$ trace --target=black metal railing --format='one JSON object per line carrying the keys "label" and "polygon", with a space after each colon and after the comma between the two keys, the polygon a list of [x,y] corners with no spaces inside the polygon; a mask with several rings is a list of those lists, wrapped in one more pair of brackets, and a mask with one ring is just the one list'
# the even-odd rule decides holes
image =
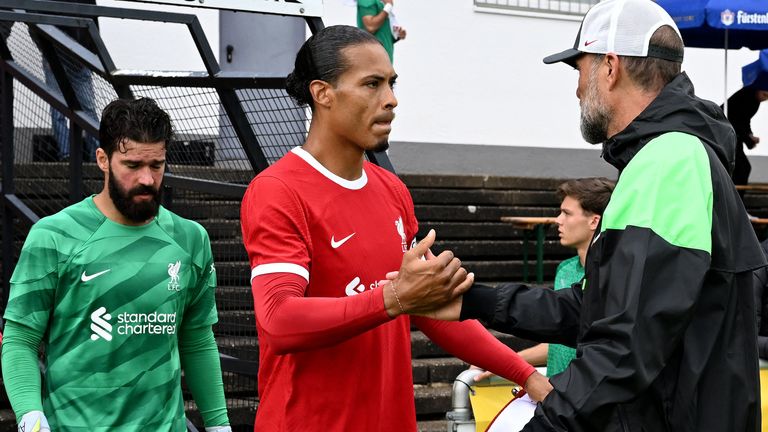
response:
{"label": "black metal railing", "polygon": [[[239,204],[249,179],[306,139],[309,111],[296,105],[285,93],[283,77],[221,71],[196,15],[38,0],[3,0],[0,11],[0,216],[2,220],[2,285],[0,289],[0,311],[6,308],[10,278],[24,240],[32,223],[102,189],[104,177],[92,161],[97,143],[100,111],[114,98],[151,97],[172,116],[178,140],[167,145],[168,168],[164,178],[164,205],[182,216],[199,221],[209,232],[217,263],[219,323],[214,329],[220,348],[225,375],[255,373],[258,356],[249,280],[250,271],[240,237]],[[206,71],[199,72],[131,71],[117,69],[101,36],[97,19],[104,17],[185,25]],[[370,160],[391,170],[386,154],[367,154]],[[305,17],[306,22],[313,33],[324,27],[321,18]],[[239,383],[229,379],[228,388],[239,395],[246,383]],[[253,378],[247,377],[247,385],[253,388]],[[256,401],[246,398],[243,403],[252,404]]]}

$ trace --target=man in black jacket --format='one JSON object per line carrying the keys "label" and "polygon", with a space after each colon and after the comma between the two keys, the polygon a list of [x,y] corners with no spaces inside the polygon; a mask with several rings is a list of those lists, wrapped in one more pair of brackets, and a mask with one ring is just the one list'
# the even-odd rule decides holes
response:
{"label": "man in black jacket", "polygon": [[619,180],[586,257],[584,280],[570,289],[554,291],[513,284],[492,288],[476,285],[463,296],[463,303],[436,311],[434,317],[452,319],[478,318],[490,327],[535,340],[576,346],[578,356],[563,373],[550,379],[554,389],[536,409],[535,415],[523,431],[647,431],[651,432],[758,431],[760,426],[755,311],[752,289],[753,271],[767,264],[730,177],[736,136],[717,104],[696,98],[692,84],[681,70],[683,46],[679,31],[668,14],[651,0],[606,0],[595,5],[584,18],[574,48],[545,58],[545,63],[564,62],[578,68],[583,137],[590,143],[603,143],[603,158],[619,170]]}
{"label": "man in black jacket", "polygon": [[[768,268],[763,268],[755,273],[755,291],[756,313],[758,334],[757,338],[758,352],[760,358],[764,360],[768,360]],[[768,256],[768,239],[762,242],[761,245],[764,253]]]}
{"label": "man in black jacket", "polygon": [[[751,127],[751,121],[757,112],[761,103],[768,100],[768,91],[760,87],[766,83],[761,82],[744,87],[728,98],[727,116],[736,133],[737,141],[735,149],[734,170],[732,176],[735,185],[747,185],[751,169],[751,165],[744,151],[743,145],[752,150],[760,141],[759,137],[754,136]],[[744,193],[739,192],[743,199]]]}

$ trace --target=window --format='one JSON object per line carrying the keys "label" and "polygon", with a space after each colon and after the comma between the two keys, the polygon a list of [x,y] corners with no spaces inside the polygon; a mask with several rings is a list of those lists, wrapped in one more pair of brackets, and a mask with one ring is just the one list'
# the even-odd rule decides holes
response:
{"label": "window", "polygon": [[536,16],[569,19],[580,19],[588,10],[593,5],[599,2],[599,0],[474,0],[475,11],[482,12]]}

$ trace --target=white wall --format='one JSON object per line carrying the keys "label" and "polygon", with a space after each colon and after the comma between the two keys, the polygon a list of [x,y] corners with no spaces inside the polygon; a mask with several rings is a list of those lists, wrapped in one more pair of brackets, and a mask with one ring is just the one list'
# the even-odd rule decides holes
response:
{"label": "white wall", "polygon": [[[205,69],[186,25],[106,18],[99,18],[100,30],[106,45],[113,57],[114,62],[119,69],[130,69],[204,71]],[[162,11],[197,15],[209,41],[214,54],[218,57],[219,33],[219,11],[207,9],[159,5],[127,1],[105,0],[98,0],[97,5],[115,7]]]}
{"label": "white wall", "polygon": [[[545,65],[540,61],[544,56],[570,47],[580,24],[576,21],[481,13],[474,11],[472,0],[396,0],[396,11],[401,22],[408,30],[408,38],[395,46],[395,67],[399,75],[397,91],[399,104],[392,140],[401,141],[551,147],[593,148],[582,141],[578,129],[579,106],[575,94],[577,73],[564,64]],[[186,29],[180,25],[172,26],[123,20],[102,20],[102,32],[118,67],[169,70],[204,70]],[[683,67],[691,77],[700,96],[721,103],[723,99],[723,74],[724,56],[722,50],[688,49]],[[219,26],[217,11],[197,8],[183,8],[110,0],[99,0],[100,5],[153,9],[198,14],[214,51],[218,55]],[[341,24],[355,25],[355,9],[348,0],[324,0],[326,25]],[[741,87],[741,67],[757,58],[757,53],[747,50],[729,52],[728,84],[729,94]],[[753,120],[753,130],[766,141],[750,153],[768,156],[768,108],[764,107]]]}
{"label": "white wall", "polygon": [[[572,46],[580,22],[474,12],[472,0],[396,0],[395,8],[398,18],[408,31],[408,38],[395,46],[395,68],[399,75],[397,93],[399,103],[392,141],[405,141],[524,146],[593,148],[582,140],[578,127],[579,105],[575,96],[577,73],[564,64],[544,65],[541,60],[545,56]],[[700,96],[721,103],[723,99],[723,50],[688,49],[683,67],[691,77]],[[732,50],[729,54],[728,86],[730,94],[741,88],[741,66],[757,59],[757,52]],[[325,24],[355,24],[355,9],[344,5],[344,0],[325,0]],[[764,137],[765,143],[751,152],[768,156],[768,107],[763,107],[752,123],[756,135]]]}

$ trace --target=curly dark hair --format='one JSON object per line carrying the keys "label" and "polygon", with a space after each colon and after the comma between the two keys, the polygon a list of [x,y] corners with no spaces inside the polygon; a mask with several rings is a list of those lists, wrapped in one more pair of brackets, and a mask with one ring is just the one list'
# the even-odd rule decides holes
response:
{"label": "curly dark hair", "polygon": [[314,80],[321,80],[334,85],[339,77],[349,66],[349,61],[342,53],[343,49],[352,46],[369,43],[381,44],[373,35],[364,30],[355,27],[343,25],[337,25],[324,28],[309,38],[302,46],[296,56],[294,70],[286,78],[286,92],[301,106],[307,105],[314,110],[313,99],[309,89],[310,83]]}
{"label": "curly dark hair", "polygon": [[115,150],[125,152],[123,145],[126,139],[141,143],[148,143],[163,142],[167,144],[174,136],[173,126],[169,115],[152,99],[144,97],[134,100],[118,99],[111,102],[103,109],[99,132],[100,146],[110,159]]}

